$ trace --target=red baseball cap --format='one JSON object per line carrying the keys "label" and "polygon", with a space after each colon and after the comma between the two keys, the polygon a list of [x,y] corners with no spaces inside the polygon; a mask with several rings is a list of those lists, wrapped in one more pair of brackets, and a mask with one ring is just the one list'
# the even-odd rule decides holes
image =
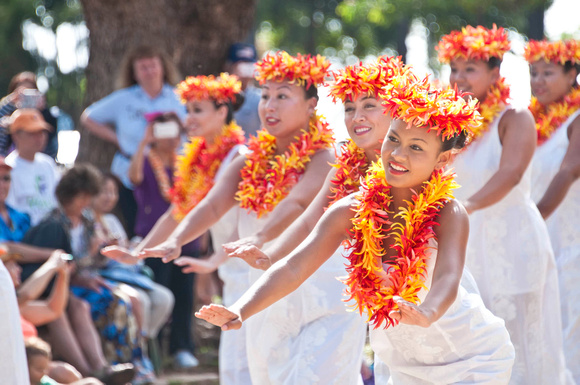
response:
{"label": "red baseball cap", "polygon": [[23,109],[18,109],[11,115],[10,120],[10,133],[14,133],[18,131],[35,132],[41,131],[43,130],[52,131],[52,126],[45,121],[42,115],[38,110],[30,108],[21,108]]}

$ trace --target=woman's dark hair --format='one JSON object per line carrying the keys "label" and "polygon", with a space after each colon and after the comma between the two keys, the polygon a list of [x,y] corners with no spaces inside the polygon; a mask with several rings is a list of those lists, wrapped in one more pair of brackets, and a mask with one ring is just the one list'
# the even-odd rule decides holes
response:
{"label": "woman's dark hair", "polygon": [[309,86],[311,87],[305,88],[305,91],[306,99],[309,99],[313,97],[317,99],[315,100],[319,100],[318,92],[317,91],[317,87],[313,85]]}
{"label": "woman's dark hair", "polygon": [[116,175],[109,171],[102,171],[101,169],[101,181],[103,186],[108,180],[111,180],[116,186],[119,191],[122,185],[122,181]]}
{"label": "woman's dark hair", "polygon": [[486,62],[487,64],[489,69],[491,70],[495,68],[499,68],[501,65],[502,61],[500,58],[496,57],[492,57]]}
{"label": "woman's dark hair", "polygon": [[574,64],[570,61],[568,61],[563,64],[564,73],[567,73],[572,70],[576,70],[576,80],[574,85],[572,86],[575,87],[579,87],[580,85],[578,82],[578,75],[580,75],[580,64]]}
{"label": "woman's dark hair", "polygon": [[236,94],[236,98],[234,102],[220,103],[216,101],[214,101],[214,105],[216,109],[217,109],[222,106],[226,106],[227,109],[226,124],[230,124],[233,119],[233,113],[239,110],[241,107],[245,99],[243,92],[241,92]]}
{"label": "woman's dark hair", "polygon": [[463,149],[465,146],[467,142],[467,135],[465,131],[460,131],[462,132],[458,135],[448,139],[444,139],[442,143],[442,152],[454,149],[459,150]]}
{"label": "woman's dark hair", "polygon": [[102,176],[96,167],[86,163],[76,165],[67,171],[62,177],[56,188],[55,194],[61,206],[65,206],[71,203],[76,196],[85,193],[93,197],[99,194],[101,186]]}

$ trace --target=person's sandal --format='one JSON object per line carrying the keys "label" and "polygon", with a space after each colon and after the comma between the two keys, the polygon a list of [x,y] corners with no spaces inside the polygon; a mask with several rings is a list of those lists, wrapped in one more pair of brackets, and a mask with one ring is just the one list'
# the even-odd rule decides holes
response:
{"label": "person's sandal", "polygon": [[124,385],[130,382],[134,378],[135,374],[135,370],[133,364],[129,363],[124,364],[118,364],[105,367],[93,374],[94,378],[95,377],[106,385]]}

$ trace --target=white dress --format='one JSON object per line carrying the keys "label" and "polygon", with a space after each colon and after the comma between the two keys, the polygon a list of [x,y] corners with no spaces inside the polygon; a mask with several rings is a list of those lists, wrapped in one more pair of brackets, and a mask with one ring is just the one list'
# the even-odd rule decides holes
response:
{"label": "white dress", "polygon": [[[549,384],[566,384],[566,371],[563,355],[557,272],[546,226],[530,196],[531,168],[528,168],[519,183],[499,202],[487,208],[476,211],[469,216],[470,230],[466,259],[466,264],[475,278],[483,300],[487,308],[504,320],[517,354],[510,384],[540,385]],[[456,181],[462,187],[455,191],[456,198],[463,202],[481,189],[498,169],[502,150],[498,132],[498,123],[507,109],[491,123],[487,132],[456,158],[452,166],[457,174]]]}
{"label": "white dress", "polygon": [[[390,380],[379,384],[404,385],[488,384],[499,385],[508,383],[514,359],[514,349],[503,321],[486,309],[479,295],[467,291],[460,285],[456,299],[444,315],[436,322],[427,328],[405,324],[401,324],[385,329],[381,327],[370,330],[370,341],[376,356],[387,366],[390,373]],[[430,240],[430,254],[427,264],[427,278],[425,283],[427,288],[431,287],[432,275],[437,256],[437,244],[435,240]],[[421,302],[426,298],[427,291],[423,289],[418,295]],[[379,377],[384,378],[384,373]]]}
{"label": "white dress", "polygon": [[[246,340],[245,325],[242,325],[242,332],[222,332],[220,337],[219,358],[219,371],[220,385],[248,385],[252,384],[250,377],[246,352]],[[229,306],[236,302],[249,287],[248,280],[249,267],[246,262],[238,258],[228,258],[228,260],[218,268],[218,274],[223,283],[223,302],[225,306]],[[238,206],[231,209],[216,223],[210,228],[213,250],[220,250],[224,243],[237,239],[237,228]],[[238,145],[232,148],[221,164],[215,177],[215,181],[219,179],[237,154],[244,154],[248,149],[242,145]]]}
{"label": "white dress", "polygon": [[0,260],[0,339],[2,346],[0,349],[0,376],[2,384],[26,385],[30,384],[22,331],[19,310],[15,293],[14,284],[4,264]]}
{"label": "white dress", "polygon": [[[558,272],[560,289],[561,309],[563,327],[564,349],[568,367],[572,371],[576,383],[580,383],[580,221],[580,181],[576,181],[570,188],[565,198],[557,208],[548,218],[546,222],[554,251]],[[532,165],[532,198],[537,204],[543,196],[552,180],[558,171],[569,145],[567,132],[569,126],[580,114],[580,110],[572,114],[566,122],[554,132],[551,138],[537,148]]]}
{"label": "white dress", "polygon": [[[336,278],[344,277],[346,273],[342,246],[308,279],[295,291],[260,313],[249,319],[247,323],[248,353],[250,368],[253,384],[297,385],[310,384],[330,385],[355,384],[362,382],[360,371],[362,360],[362,353],[366,335],[366,325],[358,314],[349,310],[343,301],[345,285]],[[240,237],[245,237],[253,234],[260,229],[267,217],[257,218],[255,214],[240,209],[239,226],[238,230]],[[251,268],[250,281],[254,282],[263,272]]]}

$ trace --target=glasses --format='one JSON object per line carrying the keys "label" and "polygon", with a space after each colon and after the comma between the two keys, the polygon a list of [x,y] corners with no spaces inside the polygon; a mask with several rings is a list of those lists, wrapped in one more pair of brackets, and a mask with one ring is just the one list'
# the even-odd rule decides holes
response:
{"label": "glasses", "polygon": [[11,176],[9,175],[5,175],[0,177],[0,181],[9,182],[11,181]]}

